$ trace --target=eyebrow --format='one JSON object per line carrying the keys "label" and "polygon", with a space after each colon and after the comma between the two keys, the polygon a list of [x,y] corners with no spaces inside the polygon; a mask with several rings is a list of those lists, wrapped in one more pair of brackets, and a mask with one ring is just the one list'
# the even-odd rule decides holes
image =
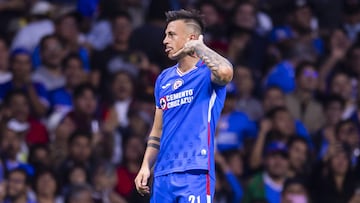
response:
{"label": "eyebrow", "polygon": [[169,35],[170,33],[170,35],[177,34],[173,31],[169,31],[164,33]]}

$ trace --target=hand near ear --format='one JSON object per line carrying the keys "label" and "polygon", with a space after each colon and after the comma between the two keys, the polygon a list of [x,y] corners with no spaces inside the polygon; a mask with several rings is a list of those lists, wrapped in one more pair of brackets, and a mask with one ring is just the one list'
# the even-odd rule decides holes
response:
{"label": "hand near ear", "polygon": [[198,39],[189,40],[189,41],[185,43],[184,47],[175,53],[174,52],[173,57],[176,57],[182,54],[184,54],[193,55],[196,47],[199,47],[204,45],[203,39],[203,35],[199,35]]}

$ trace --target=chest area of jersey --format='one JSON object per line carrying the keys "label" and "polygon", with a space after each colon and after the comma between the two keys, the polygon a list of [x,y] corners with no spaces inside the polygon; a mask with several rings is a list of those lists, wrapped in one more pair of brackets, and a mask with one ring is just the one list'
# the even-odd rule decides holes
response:
{"label": "chest area of jersey", "polygon": [[181,107],[185,107],[194,102],[201,97],[204,86],[204,82],[201,78],[191,77],[179,77],[175,76],[163,81],[160,85],[160,102],[160,107],[164,110],[168,110]]}

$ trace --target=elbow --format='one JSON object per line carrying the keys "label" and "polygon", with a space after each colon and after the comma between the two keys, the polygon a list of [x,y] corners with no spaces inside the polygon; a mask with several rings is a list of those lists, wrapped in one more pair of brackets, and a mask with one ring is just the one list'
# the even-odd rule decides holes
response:
{"label": "elbow", "polygon": [[233,70],[232,66],[228,66],[230,67],[223,68],[223,72],[222,73],[224,82],[228,83],[231,82],[232,78],[233,80]]}
{"label": "elbow", "polygon": [[225,85],[229,83],[233,78],[233,70],[232,66],[225,66],[227,67],[223,67],[219,69],[218,76],[219,80],[222,85]]}

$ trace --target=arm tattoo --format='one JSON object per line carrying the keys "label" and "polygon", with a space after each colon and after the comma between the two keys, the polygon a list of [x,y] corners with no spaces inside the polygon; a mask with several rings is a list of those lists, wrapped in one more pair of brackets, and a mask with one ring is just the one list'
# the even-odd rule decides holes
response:
{"label": "arm tattoo", "polygon": [[149,136],[148,139],[149,142],[150,140],[160,142],[160,138],[153,136]]}
{"label": "arm tattoo", "polygon": [[225,58],[211,49],[204,45],[205,46],[199,46],[195,48],[195,51],[199,58],[200,57],[210,69],[214,77],[216,82],[220,84],[226,84],[226,79],[219,73],[219,69],[224,68],[231,68],[232,70],[232,64]]}
{"label": "arm tattoo", "polygon": [[159,150],[160,149],[160,145],[158,144],[153,143],[149,143],[148,142],[147,147],[151,147],[156,149]]}

